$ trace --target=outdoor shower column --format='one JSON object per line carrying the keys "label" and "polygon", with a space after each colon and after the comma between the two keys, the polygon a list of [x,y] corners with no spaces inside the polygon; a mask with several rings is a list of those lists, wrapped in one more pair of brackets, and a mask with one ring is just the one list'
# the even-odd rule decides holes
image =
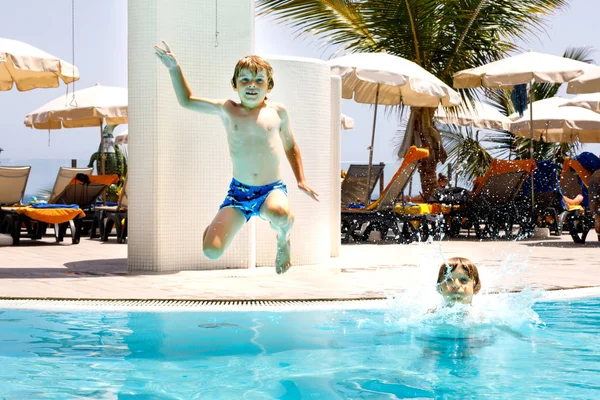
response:
{"label": "outdoor shower column", "polygon": [[[276,245],[275,232],[261,218],[253,218],[236,237],[221,259],[216,261],[205,258],[202,251],[202,231],[211,221],[227,193],[232,171],[225,130],[219,117],[185,110],[178,104],[168,71],[155,56],[153,46],[164,39],[174,52],[195,95],[210,98],[239,100],[230,83],[236,63],[243,56],[254,53],[254,1],[246,0],[199,1],[195,0],[129,0],[129,198],[128,267],[130,271],[174,271],[195,269],[248,268],[256,266],[274,266]],[[291,127],[302,154],[307,183],[321,195],[318,203],[299,190],[285,154],[280,154],[282,174],[288,187],[291,207],[297,218],[291,235],[292,261],[295,266],[323,264],[339,252],[339,196],[336,204],[332,197],[334,191],[339,191],[339,158],[340,90],[332,90],[329,66],[322,60],[293,57],[267,57],[273,65],[275,86],[268,99],[287,105],[291,118]]]}
{"label": "outdoor shower column", "polygon": [[231,167],[225,132],[219,117],[196,113],[184,109],[178,104],[168,71],[155,56],[153,46],[165,39],[174,52],[195,95],[220,99],[235,96],[230,84],[234,66],[240,57],[254,52],[254,1],[245,0],[209,1],[185,0],[128,0],[129,136],[129,184],[130,198],[128,244],[128,267],[130,271],[172,271],[192,269],[247,268],[255,264],[253,257],[253,223],[244,227],[221,260],[215,261],[205,258],[202,251],[202,232],[214,216],[226,193],[231,179]]}

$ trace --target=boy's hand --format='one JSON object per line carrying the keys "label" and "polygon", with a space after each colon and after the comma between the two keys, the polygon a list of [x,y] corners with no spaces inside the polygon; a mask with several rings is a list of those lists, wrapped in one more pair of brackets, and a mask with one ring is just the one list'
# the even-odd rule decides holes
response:
{"label": "boy's hand", "polygon": [[155,53],[162,63],[169,69],[171,69],[179,65],[175,57],[167,43],[163,40],[162,42],[165,47],[164,49],[156,45],[154,47]]}
{"label": "boy's hand", "polygon": [[312,197],[314,200],[319,201],[318,196],[319,195],[304,182],[298,182],[298,188],[300,189],[308,195]]}

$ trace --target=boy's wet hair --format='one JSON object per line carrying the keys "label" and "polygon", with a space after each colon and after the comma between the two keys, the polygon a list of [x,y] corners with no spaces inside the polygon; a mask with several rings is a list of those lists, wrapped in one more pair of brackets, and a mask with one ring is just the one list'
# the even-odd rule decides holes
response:
{"label": "boy's wet hair", "polygon": [[474,281],[474,289],[479,288],[481,284],[477,267],[468,259],[460,257],[454,257],[449,259],[448,259],[446,263],[442,263],[439,270],[438,274],[437,285],[439,290],[440,286],[444,281],[447,275],[451,273],[460,265],[467,273],[470,279]]}
{"label": "boy's wet hair", "polygon": [[274,86],[273,73],[273,69],[269,63],[263,58],[259,56],[254,55],[250,55],[242,58],[238,61],[235,67],[233,77],[231,81],[233,88],[237,90],[237,78],[242,69],[247,69],[255,74],[259,71],[257,70],[263,69],[266,71],[268,84],[268,90],[271,90]]}

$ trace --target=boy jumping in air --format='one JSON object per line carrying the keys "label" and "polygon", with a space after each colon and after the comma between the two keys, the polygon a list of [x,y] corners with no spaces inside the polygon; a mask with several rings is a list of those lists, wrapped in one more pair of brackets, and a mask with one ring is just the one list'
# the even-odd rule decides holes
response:
{"label": "boy jumping in air", "polygon": [[203,234],[203,252],[209,259],[219,259],[243,225],[253,216],[258,216],[270,222],[271,227],[277,232],[277,245],[276,270],[278,274],[286,272],[290,266],[290,243],[289,236],[294,220],[287,197],[287,188],[281,178],[280,161],[277,149],[281,142],[300,189],[318,201],[318,194],[306,184],[300,151],[291,131],[288,112],[285,106],[267,100],[266,96],[274,86],[273,69],[267,61],[257,56],[246,56],[239,60],[235,68],[231,84],[241,101],[205,99],[193,96],[176,59],[167,43],[163,40],[164,48],[155,45],[155,54],[168,69],[178,101],[185,109],[219,116],[225,128],[233,167],[233,176],[228,193],[218,212]]}

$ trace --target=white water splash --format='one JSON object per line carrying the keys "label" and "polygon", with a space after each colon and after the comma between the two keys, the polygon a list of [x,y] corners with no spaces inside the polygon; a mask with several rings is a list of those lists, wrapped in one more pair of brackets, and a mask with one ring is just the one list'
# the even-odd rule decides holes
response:
{"label": "white water splash", "polygon": [[[481,291],[473,297],[473,305],[456,304],[449,308],[436,288],[439,266],[446,262],[447,257],[443,253],[441,243],[430,239],[426,242],[421,243],[418,270],[413,283],[406,291],[387,296],[388,308],[386,315],[386,324],[402,330],[409,327],[442,325],[460,327],[495,326],[501,328],[505,327],[520,332],[527,331],[542,323],[532,306],[543,297],[543,292],[522,284],[523,277],[532,272],[533,267],[529,265],[529,255],[512,253],[503,255],[504,259],[499,268],[488,268],[484,265],[477,264],[480,275],[483,277]],[[521,287],[522,291],[512,294],[510,288]]]}

